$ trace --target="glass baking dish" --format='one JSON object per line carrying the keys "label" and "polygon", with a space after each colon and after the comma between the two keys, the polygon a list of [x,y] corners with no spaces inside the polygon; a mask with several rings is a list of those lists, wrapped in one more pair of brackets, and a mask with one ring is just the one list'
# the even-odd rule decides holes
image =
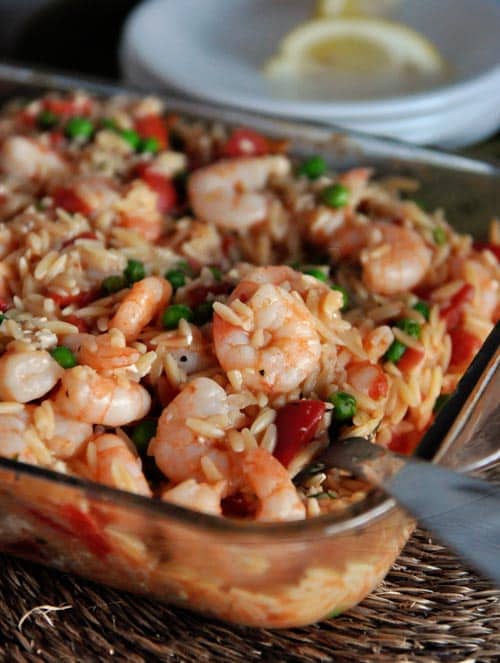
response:
{"label": "glass baking dish", "polygon": [[[376,490],[346,511],[299,522],[277,523],[242,523],[198,513],[173,504],[156,501],[36,467],[0,458],[0,550],[134,592],[141,593],[230,621],[254,626],[285,627],[304,625],[341,612],[356,604],[383,579],[410,535],[415,522],[384,495]],[[291,152],[300,156],[320,152],[339,170],[358,164],[375,166],[378,173],[396,173],[416,177],[423,185],[418,197],[428,205],[444,206],[453,225],[478,237],[485,234],[489,219],[500,209],[499,196],[500,171],[492,166],[460,157],[377,139],[336,131],[318,126],[286,122],[170,98],[168,109],[201,119],[254,127],[273,136],[291,139]],[[482,468],[500,458],[499,423],[500,380],[498,372],[500,327],[496,326],[452,397],[428,431],[418,450],[421,455],[464,471]],[[98,94],[139,93],[106,84],[0,65],[0,99],[4,101],[19,95],[30,96],[47,89],[84,89]]]}

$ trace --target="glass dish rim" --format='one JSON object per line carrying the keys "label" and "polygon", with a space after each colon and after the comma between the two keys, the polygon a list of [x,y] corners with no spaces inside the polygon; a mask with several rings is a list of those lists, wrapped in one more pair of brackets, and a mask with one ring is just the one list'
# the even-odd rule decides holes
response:
{"label": "glass dish rim", "polygon": [[[167,517],[180,525],[191,525],[204,530],[246,538],[267,537],[271,533],[274,538],[299,538],[304,540],[316,535],[331,536],[350,533],[375,522],[397,507],[396,502],[379,490],[373,490],[360,502],[349,506],[341,511],[297,521],[279,522],[240,521],[195,511],[182,506],[135,494],[51,470],[0,457],[0,468],[14,473],[17,478],[25,476],[76,489],[93,499],[102,499],[104,503],[130,507],[135,511],[149,512],[157,518]],[[215,112],[221,122],[234,123],[233,117],[246,117],[255,121],[262,121],[285,128],[309,129],[327,133],[334,139],[345,137],[417,154],[422,161],[458,169],[470,169],[488,176],[500,176],[500,169],[491,164],[434,150],[401,143],[395,140],[368,136],[341,129],[308,122],[290,121],[226,108],[203,102],[190,101],[151,91],[155,95],[168,101],[171,108],[190,114],[207,117]],[[472,387],[479,383],[488,363],[500,345],[500,323],[497,323],[461,380],[460,386],[439,413],[419,444],[416,455],[431,461],[444,445],[446,436],[459,414]],[[97,79],[75,77],[8,63],[0,63],[0,81],[27,86],[57,90],[79,89],[104,96],[113,94],[146,95],[144,90]],[[490,460],[485,458],[473,467],[477,470]],[[466,465],[461,471],[469,469]]]}

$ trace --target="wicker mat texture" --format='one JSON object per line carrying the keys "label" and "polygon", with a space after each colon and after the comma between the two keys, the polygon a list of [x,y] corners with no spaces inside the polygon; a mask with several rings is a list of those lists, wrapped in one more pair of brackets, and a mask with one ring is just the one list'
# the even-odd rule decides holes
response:
{"label": "wicker mat texture", "polygon": [[[230,661],[240,662],[263,661],[377,663],[426,662],[475,663],[500,661],[500,591],[465,568],[455,557],[423,531],[417,530],[383,584],[360,605],[341,616],[311,627],[278,631],[238,627],[204,619],[190,612],[109,589],[81,579],[0,555],[0,661],[9,663],[126,661],[132,663],[155,661],[181,662]],[[44,615],[42,609],[32,612],[18,625],[23,616],[35,607],[48,605],[69,608]],[[500,466],[488,474],[496,481],[500,481]]]}

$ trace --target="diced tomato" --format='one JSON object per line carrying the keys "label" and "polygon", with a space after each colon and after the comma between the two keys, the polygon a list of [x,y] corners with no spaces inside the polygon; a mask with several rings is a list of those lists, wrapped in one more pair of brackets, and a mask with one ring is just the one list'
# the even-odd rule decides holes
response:
{"label": "diced tomato", "polygon": [[158,210],[162,213],[167,213],[177,205],[178,201],[177,191],[171,179],[150,169],[146,169],[142,175],[143,181],[158,195]]}
{"label": "diced tomato", "polygon": [[388,448],[393,451],[405,455],[411,455],[417,447],[423,435],[423,431],[413,431],[405,433],[394,433]]}
{"label": "diced tomato", "polygon": [[465,284],[451,299],[450,303],[441,309],[440,316],[446,323],[447,330],[451,330],[459,324],[461,320],[463,307],[467,303],[473,299],[475,290],[471,284]]}
{"label": "diced tomato", "polygon": [[2,313],[8,310],[9,306],[10,306],[6,299],[2,298],[0,298],[0,312]]}
{"label": "diced tomato", "polygon": [[92,109],[92,102],[88,99],[77,99],[72,98],[64,99],[48,98],[43,100],[42,104],[44,109],[50,111],[56,115],[66,118],[76,115],[89,115]]}
{"label": "diced tomato", "polygon": [[355,362],[349,365],[347,369],[348,380],[356,389],[362,393],[367,393],[370,398],[377,400],[386,396],[388,391],[388,383],[386,375],[380,366],[371,363],[367,361]]}
{"label": "diced tomato", "polygon": [[85,215],[89,215],[91,211],[91,207],[70,188],[66,187],[58,187],[53,191],[52,196],[54,203],[54,207],[58,207],[63,209],[70,213],[79,213]]}
{"label": "diced tomato", "polygon": [[64,146],[65,142],[65,138],[63,132],[58,130],[54,130],[49,133],[49,140],[52,148],[56,150],[60,150]]}
{"label": "diced tomato", "polygon": [[161,150],[164,150],[168,148],[168,133],[166,125],[161,116],[154,114],[150,114],[135,119],[135,129],[142,139],[153,137],[157,140]]}
{"label": "diced tomato", "polygon": [[64,318],[64,321],[69,323],[77,327],[80,333],[84,333],[88,332],[89,328],[87,324],[84,320],[80,318],[75,315],[69,315]]}
{"label": "diced tomato", "polygon": [[64,521],[67,522],[73,535],[83,542],[91,552],[99,557],[104,557],[111,552],[111,547],[99,531],[97,524],[91,516],[81,511],[72,505],[68,504],[60,507],[60,514]]}
{"label": "diced tomato", "polygon": [[209,294],[217,295],[222,294],[228,294],[232,291],[233,287],[231,284],[221,281],[208,286],[196,286],[187,293],[188,303],[191,307],[195,307],[206,301]]}
{"label": "diced tomato", "polygon": [[97,235],[93,232],[89,231],[81,233],[80,234],[69,240],[68,240],[62,244],[62,248],[66,247],[74,243],[76,240],[81,239],[88,239],[95,240],[97,239]]}
{"label": "diced tomato", "polygon": [[33,128],[36,123],[36,114],[27,110],[22,110],[17,117],[18,121],[24,125],[28,128]]}
{"label": "diced tomato", "polygon": [[409,372],[420,364],[426,354],[422,351],[407,347],[404,353],[397,363],[397,367],[404,372]]}
{"label": "diced tomato", "polygon": [[231,158],[248,156],[249,157],[265,155],[269,153],[269,146],[268,141],[265,137],[253,130],[245,128],[235,128],[225,145],[223,151],[223,155]]}
{"label": "diced tomato", "polygon": [[455,370],[464,368],[469,365],[482,344],[479,338],[460,327],[457,327],[449,332],[452,343],[452,354],[450,364],[450,368]]}
{"label": "diced tomato", "polygon": [[302,400],[289,403],[279,410],[276,417],[277,437],[277,443],[274,452],[274,456],[286,467],[301,449],[308,445],[312,440],[325,412],[325,405],[322,401],[314,400]]}
{"label": "diced tomato", "polygon": [[473,246],[476,250],[480,251],[487,250],[493,253],[500,262],[500,245],[487,242],[474,242]]}
{"label": "diced tomato", "polygon": [[61,295],[57,293],[51,293],[49,290],[46,295],[46,296],[50,298],[61,308],[63,308],[71,304],[77,304],[80,306],[85,306],[91,302],[95,298],[95,293],[91,291],[83,292],[76,294]]}

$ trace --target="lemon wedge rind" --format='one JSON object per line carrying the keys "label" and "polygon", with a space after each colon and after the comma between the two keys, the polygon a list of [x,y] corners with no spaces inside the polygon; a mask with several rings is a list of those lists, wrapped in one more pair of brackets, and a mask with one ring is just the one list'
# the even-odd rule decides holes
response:
{"label": "lemon wedge rind", "polygon": [[317,0],[315,15],[319,17],[350,16],[388,16],[401,4],[401,0]]}

